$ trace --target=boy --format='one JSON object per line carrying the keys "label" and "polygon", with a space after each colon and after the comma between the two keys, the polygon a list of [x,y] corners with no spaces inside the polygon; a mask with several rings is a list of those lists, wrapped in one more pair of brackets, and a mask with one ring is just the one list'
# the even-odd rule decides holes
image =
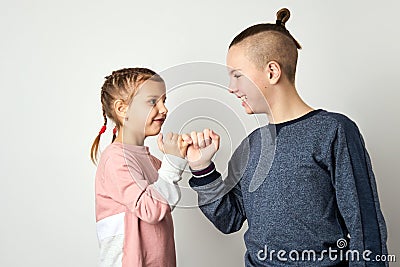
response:
{"label": "boy", "polygon": [[230,92],[241,98],[243,107],[248,114],[266,113],[271,123],[256,130],[244,139],[234,153],[228,165],[228,176],[224,181],[211,160],[219,146],[219,136],[206,128],[203,133],[193,133],[183,136],[186,140],[191,139],[193,143],[189,148],[187,155],[193,176],[189,181],[190,185],[198,194],[200,209],[219,230],[226,234],[238,231],[247,219],[249,228],[243,237],[246,245],[245,266],[385,266],[384,262],[375,261],[375,256],[387,254],[386,242],[387,236],[385,222],[381,211],[372,167],[363,139],[355,123],[343,115],[310,108],[298,95],[295,86],[295,75],[299,44],[286,29],[285,24],[290,15],[289,10],[283,9],[278,12],[276,24],[260,24],[249,27],[234,38],[229,48],[226,62],[230,69]]}

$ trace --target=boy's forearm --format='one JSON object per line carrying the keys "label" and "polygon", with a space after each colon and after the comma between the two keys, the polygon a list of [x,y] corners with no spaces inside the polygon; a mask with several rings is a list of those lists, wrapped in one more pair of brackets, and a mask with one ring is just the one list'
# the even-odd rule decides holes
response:
{"label": "boy's forearm", "polygon": [[189,181],[190,186],[198,193],[198,199],[200,208],[204,215],[222,232],[228,234],[240,230],[246,218],[245,218],[243,209],[243,201],[239,189],[229,188],[223,181],[220,173],[215,170],[214,164],[212,164],[205,169],[193,173],[193,177]]}

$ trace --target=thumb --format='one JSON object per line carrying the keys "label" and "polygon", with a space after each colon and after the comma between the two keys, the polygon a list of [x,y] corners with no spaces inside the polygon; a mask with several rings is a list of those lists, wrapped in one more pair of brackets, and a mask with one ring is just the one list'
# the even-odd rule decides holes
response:
{"label": "thumb", "polygon": [[162,133],[159,133],[157,140],[157,142],[159,150],[163,152],[164,154],[163,141],[163,137]]}
{"label": "thumb", "polygon": [[190,145],[189,141],[191,140],[184,140],[181,135],[178,137],[178,143],[181,144],[182,148],[186,148]]}
{"label": "thumb", "polygon": [[178,144],[180,149],[181,155],[182,157],[186,157],[187,152],[189,144],[184,140],[183,139],[181,135],[179,135],[178,140]]}
{"label": "thumb", "polygon": [[220,140],[220,136],[217,134],[212,130],[211,129],[210,134],[211,139],[215,146],[216,150],[220,149],[219,148]]}

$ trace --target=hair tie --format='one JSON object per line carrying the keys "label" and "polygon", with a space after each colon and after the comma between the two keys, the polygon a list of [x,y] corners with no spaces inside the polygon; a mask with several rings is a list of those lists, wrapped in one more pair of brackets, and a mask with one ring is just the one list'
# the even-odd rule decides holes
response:
{"label": "hair tie", "polygon": [[103,125],[99,132],[99,135],[103,134],[106,130],[106,125]]}
{"label": "hair tie", "polygon": [[114,136],[117,132],[117,127],[115,126],[113,130],[113,134]]}
{"label": "hair tie", "polygon": [[282,25],[282,21],[279,19],[276,20],[276,25],[280,25],[278,26]]}

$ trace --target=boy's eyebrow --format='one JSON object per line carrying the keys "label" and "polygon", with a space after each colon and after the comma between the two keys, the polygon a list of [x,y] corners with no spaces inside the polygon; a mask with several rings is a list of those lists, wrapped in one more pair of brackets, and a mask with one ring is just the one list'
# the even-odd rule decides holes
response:
{"label": "boy's eyebrow", "polygon": [[233,72],[242,70],[240,69],[232,69],[229,73],[231,76],[233,73]]}
{"label": "boy's eyebrow", "polygon": [[156,99],[161,98],[163,97],[166,98],[166,95],[164,94],[162,95],[150,95],[146,97],[149,98],[158,98]]}

